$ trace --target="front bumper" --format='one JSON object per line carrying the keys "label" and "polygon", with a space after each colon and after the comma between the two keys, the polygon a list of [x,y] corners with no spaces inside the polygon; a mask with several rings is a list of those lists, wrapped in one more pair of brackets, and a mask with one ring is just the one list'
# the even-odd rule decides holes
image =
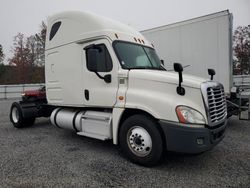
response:
{"label": "front bumper", "polygon": [[160,120],[159,122],[165,135],[166,145],[168,151],[180,152],[183,153],[200,153],[206,151],[210,149],[220,142],[224,137],[225,130],[226,128],[227,122],[226,120],[219,125],[214,128],[198,128],[188,127],[188,125],[180,125],[180,123],[170,122],[171,121]]}

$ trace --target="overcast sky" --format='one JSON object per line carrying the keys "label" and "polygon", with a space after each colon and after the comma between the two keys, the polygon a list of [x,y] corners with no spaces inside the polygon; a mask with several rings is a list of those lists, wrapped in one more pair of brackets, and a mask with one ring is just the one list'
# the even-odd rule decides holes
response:
{"label": "overcast sky", "polygon": [[13,38],[18,32],[22,32],[27,36],[39,31],[39,26],[42,20],[46,20],[47,16],[51,15],[58,12],[68,10],[74,10],[89,11],[115,19],[131,26],[139,30],[143,30],[184,20],[212,13],[228,9],[234,14],[234,25],[235,29],[239,25],[250,25],[250,0],[0,0],[0,24],[1,22],[0,30],[0,44],[2,44],[7,58],[11,56],[10,48],[13,42]]}

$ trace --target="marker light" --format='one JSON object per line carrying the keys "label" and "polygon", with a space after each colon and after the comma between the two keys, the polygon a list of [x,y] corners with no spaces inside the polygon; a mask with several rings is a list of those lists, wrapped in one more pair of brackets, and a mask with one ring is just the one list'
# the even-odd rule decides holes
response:
{"label": "marker light", "polygon": [[119,96],[119,100],[123,100],[125,98],[123,96]]}

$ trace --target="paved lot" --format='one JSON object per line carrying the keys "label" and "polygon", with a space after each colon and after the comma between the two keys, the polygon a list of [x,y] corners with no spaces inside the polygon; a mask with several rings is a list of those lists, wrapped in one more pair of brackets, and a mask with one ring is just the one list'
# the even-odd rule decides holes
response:
{"label": "paved lot", "polygon": [[37,121],[33,127],[21,129],[16,129],[10,124],[8,116],[10,106],[12,101],[6,101],[0,100],[0,187],[89,187],[195,187],[250,187],[250,122],[230,119],[225,139],[217,146],[212,150],[199,155],[188,155],[168,153],[161,164],[153,168],[146,168],[131,163],[122,157],[117,147],[110,142],[105,142],[78,136],[73,132],[56,128],[51,125],[48,119],[42,119]]}

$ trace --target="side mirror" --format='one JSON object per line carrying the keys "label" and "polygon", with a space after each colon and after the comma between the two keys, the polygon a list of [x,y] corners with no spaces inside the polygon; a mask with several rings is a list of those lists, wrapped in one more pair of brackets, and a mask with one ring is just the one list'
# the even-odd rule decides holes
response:
{"label": "side mirror", "polygon": [[178,86],[176,91],[177,91],[178,94],[183,96],[184,94],[185,96],[185,90],[181,85],[182,81],[183,83],[182,71],[183,73],[183,68],[181,64],[179,63],[174,63],[174,68],[175,72],[178,72],[179,76],[179,86]]}
{"label": "side mirror", "polygon": [[211,80],[213,80],[213,76],[216,74],[214,69],[208,69],[208,73],[211,77]]}
{"label": "side mirror", "polygon": [[160,59],[162,60],[160,60],[162,65],[164,65],[164,60]]}
{"label": "side mirror", "polygon": [[98,60],[98,58],[99,50],[94,48],[90,48],[89,50],[88,48],[88,58],[87,56],[88,60],[88,69],[93,72],[97,72],[98,68],[97,70]]}
{"label": "side mirror", "polygon": [[104,80],[107,83],[111,83],[112,78],[111,75],[112,74],[109,74],[102,76],[98,73],[98,64],[100,63],[98,57],[99,59],[99,53],[100,53],[102,49],[94,46],[95,45],[92,45],[85,47],[84,50],[88,50],[87,53],[87,59],[88,65],[88,69],[96,74],[99,78]]}
{"label": "side mirror", "polygon": [[175,72],[182,72],[183,70],[183,68],[181,64],[179,63],[174,63],[174,68]]}
{"label": "side mirror", "polygon": [[104,81],[107,83],[111,83],[112,78],[111,75],[112,74],[108,74],[104,76]]}

